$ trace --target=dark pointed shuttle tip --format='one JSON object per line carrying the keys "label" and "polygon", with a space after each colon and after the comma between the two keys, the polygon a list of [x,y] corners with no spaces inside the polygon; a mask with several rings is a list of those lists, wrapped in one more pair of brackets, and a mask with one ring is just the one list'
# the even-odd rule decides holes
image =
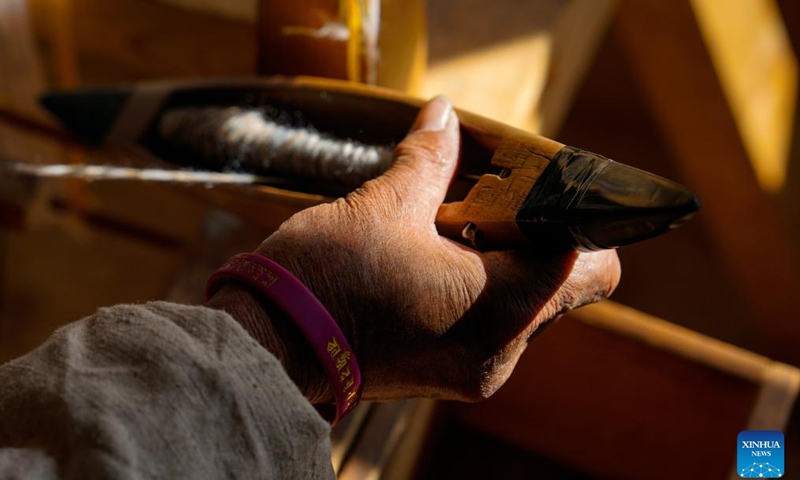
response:
{"label": "dark pointed shuttle tip", "polygon": [[553,158],[534,185],[517,213],[516,222],[521,232],[534,244],[570,246],[579,250],[588,251],[616,248],[652,238],[667,232],[691,218],[701,205],[694,194],[680,184],[645,171],[616,162],[595,154],[571,147],[563,147]]}
{"label": "dark pointed shuttle tip", "polygon": [[678,183],[638,169],[611,161],[597,176],[588,188],[584,196],[576,207],[577,224],[586,244],[596,248],[612,248],[622,246],[652,238],[672,230],[689,220],[698,210],[700,206],[699,201],[693,193]]}
{"label": "dark pointed shuttle tip", "polygon": [[682,205],[676,205],[674,211],[677,217],[669,226],[669,230],[680,226],[693,217],[700,208],[700,203],[696,196],[687,190],[687,199]]}
{"label": "dark pointed shuttle tip", "polygon": [[115,121],[131,96],[134,89],[127,87],[116,87],[112,88],[54,91],[45,93],[40,98],[41,105],[51,112],[74,137],[90,145],[98,145],[102,144]]}

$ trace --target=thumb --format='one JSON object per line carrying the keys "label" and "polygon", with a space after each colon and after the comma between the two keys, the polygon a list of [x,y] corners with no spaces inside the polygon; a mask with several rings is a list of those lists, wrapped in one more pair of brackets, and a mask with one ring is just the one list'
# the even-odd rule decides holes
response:
{"label": "thumb", "polygon": [[387,206],[396,213],[400,210],[418,217],[425,222],[433,222],[439,207],[443,202],[458,163],[459,136],[458,120],[449,100],[442,96],[438,96],[426,104],[420,111],[410,131],[403,141],[396,146],[392,166],[381,176],[365,184],[365,195],[378,195],[383,202],[390,198],[396,204]]}

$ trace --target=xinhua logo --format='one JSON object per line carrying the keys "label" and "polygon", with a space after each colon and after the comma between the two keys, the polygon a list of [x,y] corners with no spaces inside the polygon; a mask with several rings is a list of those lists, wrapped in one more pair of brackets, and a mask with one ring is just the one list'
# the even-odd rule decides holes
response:
{"label": "xinhua logo", "polygon": [[744,430],[737,437],[737,472],[741,478],[780,478],[785,474],[784,467],[784,435],[781,431],[761,430]]}

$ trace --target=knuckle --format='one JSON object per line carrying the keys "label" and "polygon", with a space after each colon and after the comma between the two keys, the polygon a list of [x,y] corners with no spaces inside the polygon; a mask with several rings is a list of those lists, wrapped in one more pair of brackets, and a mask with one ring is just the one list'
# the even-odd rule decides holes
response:
{"label": "knuckle", "polygon": [[492,395],[483,393],[483,391],[476,390],[466,393],[462,400],[467,403],[478,403],[487,400]]}
{"label": "knuckle", "polygon": [[494,377],[494,376],[488,373],[478,375],[471,380],[464,391],[466,402],[474,403],[486,400],[492,396],[500,387],[505,382],[497,382]]}
{"label": "knuckle", "polygon": [[471,380],[471,381],[460,389],[460,400],[469,403],[475,403],[483,401],[491,397],[491,396],[497,389],[492,388],[490,384],[480,379]]}
{"label": "knuckle", "polygon": [[344,197],[337,198],[332,205],[343,211],[357,211],[363,208],[362,206],[364,198],[367,192],[365,186],[361,186]]}
{"label": "knuckle", "polygon": [[605,298],[602,286],[587,284],[578,286],[570,285],[566,285],[560,290],[556,301],[549,304],[543,311],[545,320],[549,321],[559,316],[586,305],[597,302]]}
{"label": "knuckle", "polygon": [[339,198],[330,203],[315,206],[297,212],[281,224],[276,231],[270,237],[289,239],[293,241],[301,241],[306,242],[316,234],[323,234],[327,237],[332,238],[340,234],[340,231],[346,229],[345,225],[352,225],[360,222],[359,209],[353,203],[361,202],[356,198]]}
{"label": "knuckle", "polygon": [[553,313],[557,315],[588,304],[598,302],[610,296],[619,284],[621,272],[619,260],[615,250],[591,253],[581,260],[582,264],[577,275],[562,286],[557,295],[557,301],[553,308]]}
{"label": "knuckle", "polygon": [[486,361],[477,363],[467,374],[462,385],[459,388],[462,401],[474,403],[489,399],[503,385],[510,375],[513,369],[513,363],[509,364],[500,360],[498,355],[490,358]]}

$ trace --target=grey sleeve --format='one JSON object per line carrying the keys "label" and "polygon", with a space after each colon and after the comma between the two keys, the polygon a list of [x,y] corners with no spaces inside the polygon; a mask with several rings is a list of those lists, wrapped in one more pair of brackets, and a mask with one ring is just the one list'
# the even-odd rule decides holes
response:
{"label": "grey sleeve", "polygon": [[330,428],[305,399],[278,362],[225,312],[201,307],[155,302],[142,305],[125,305],[102,309],[92,316],[58,330],[45,344],[27,355],[0,367],[0,478],[71,479],[221,478],[264,479],[335,478],[330,459]]}

